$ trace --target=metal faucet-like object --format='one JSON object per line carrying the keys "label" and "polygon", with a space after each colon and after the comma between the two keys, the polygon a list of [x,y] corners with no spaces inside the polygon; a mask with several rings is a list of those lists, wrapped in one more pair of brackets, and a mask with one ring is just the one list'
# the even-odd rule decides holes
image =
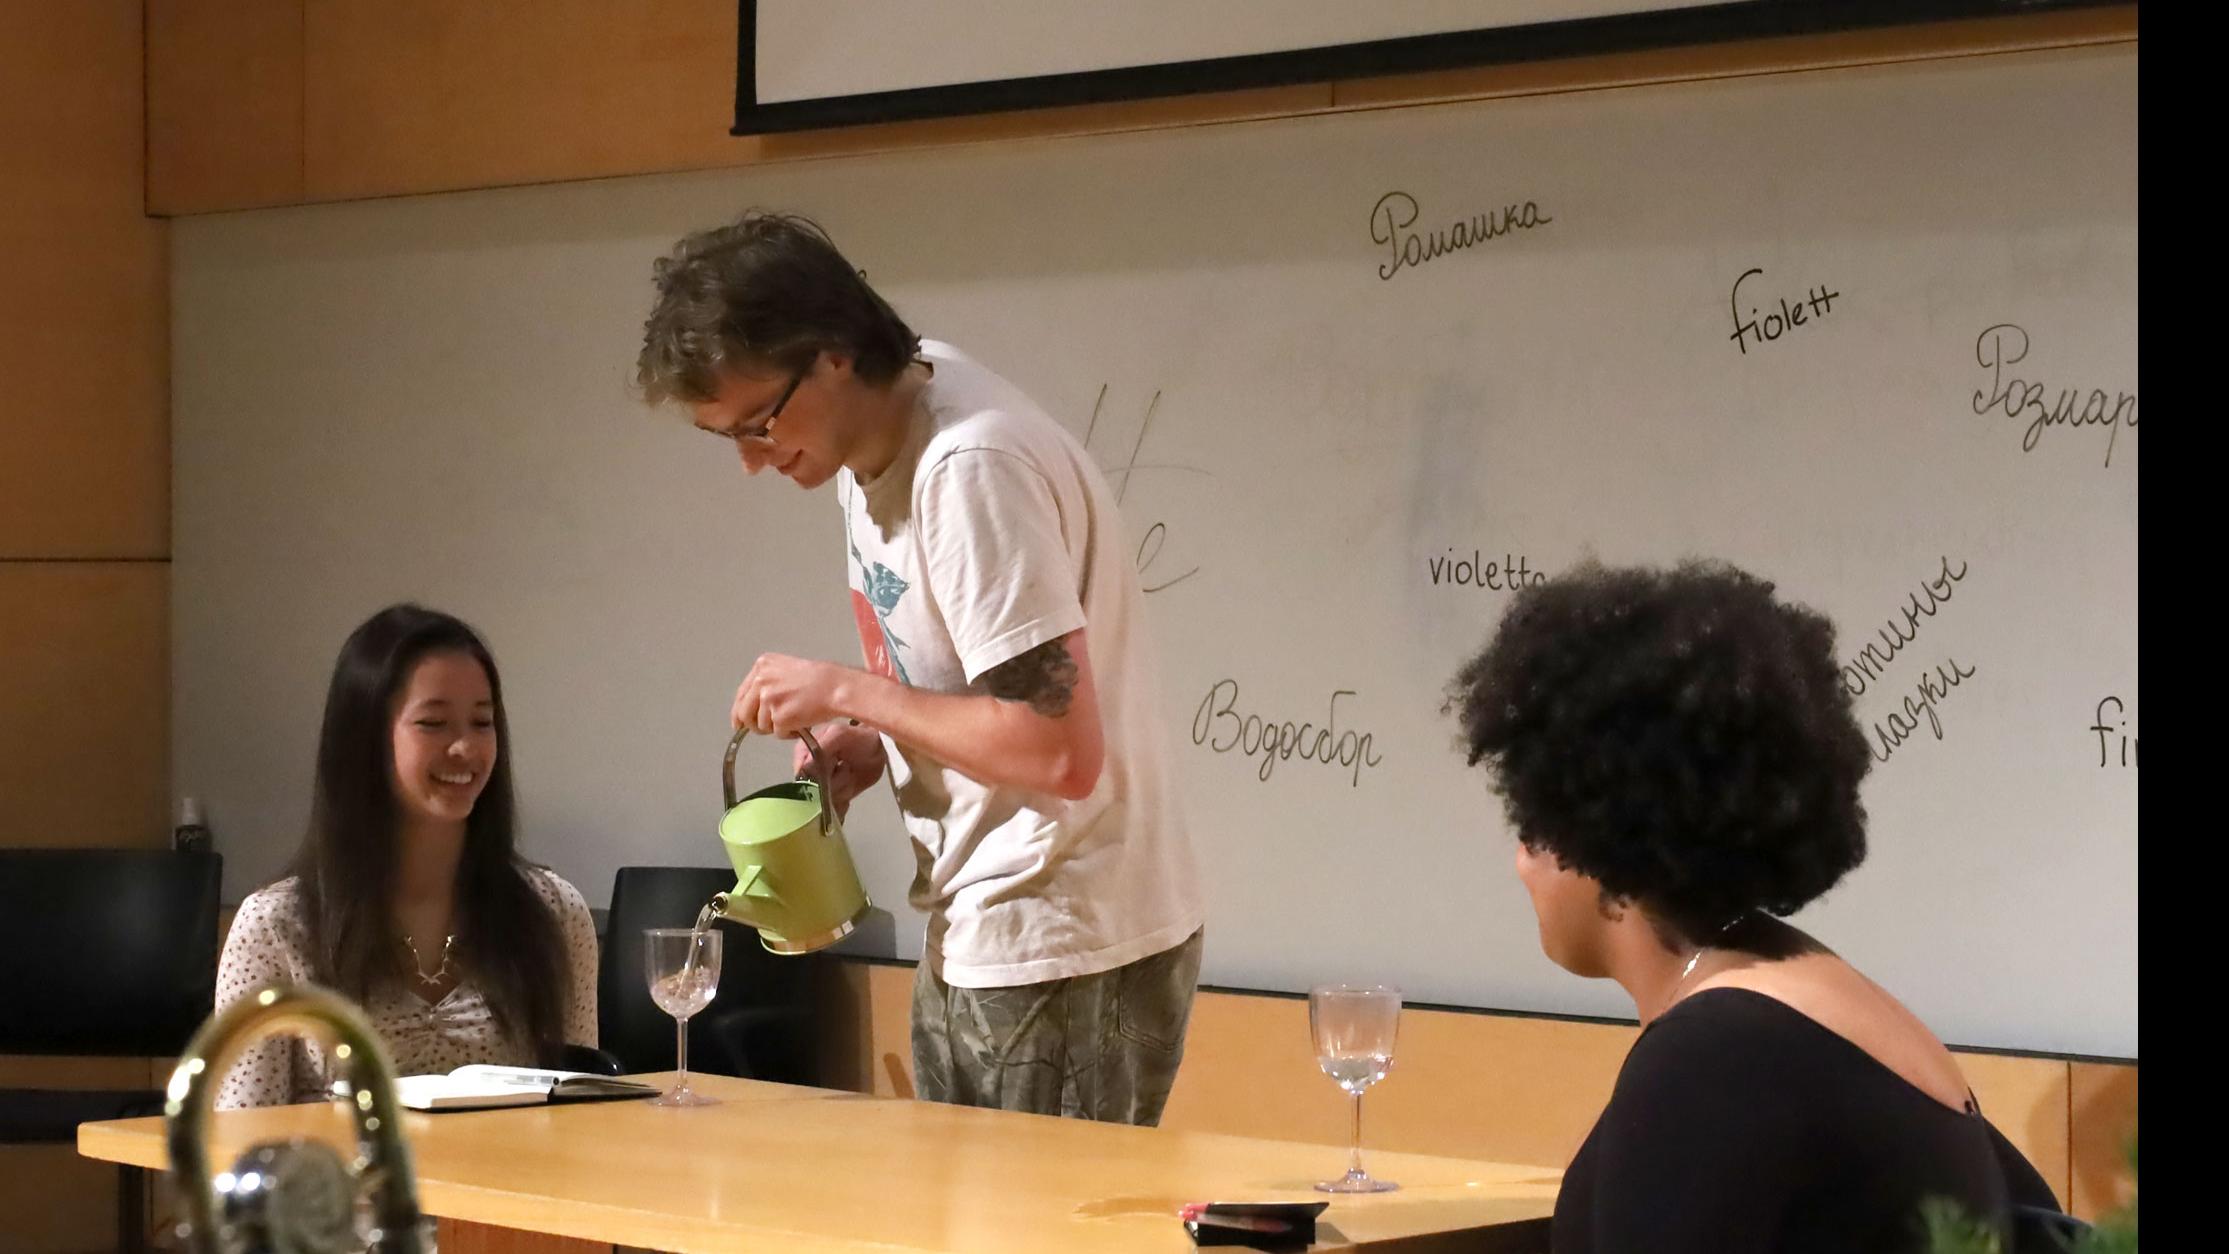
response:
{"label": "metal faucet-like object", "polygon": [[[434,1254],[433,1221],[418,1210],[415,1177],[395,1098],[393,1066],[375,1032],[354,1004],[322,987],[278,985],[242,998],[204,1023],[171,1074],[165,1107],[169,1159],[185,1216],[178,1233],[190,1254]],[[243,1050],[276,1031],[308,1028],[333,1038],[329,1055],[341,1068],[358,1141],[357,1160],[346,1165],[329,1145],[302,1138],[258,1144],[244,1153],[229,1172],[211,1173],[206,1136],[215,1089]]]}

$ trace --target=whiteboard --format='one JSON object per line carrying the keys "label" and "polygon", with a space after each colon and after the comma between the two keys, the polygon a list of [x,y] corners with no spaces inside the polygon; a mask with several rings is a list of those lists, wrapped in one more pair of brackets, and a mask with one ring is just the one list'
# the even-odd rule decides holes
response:
{"label": "whiteboard", "polygon": [[[1390,979],[1414,1001],[1575,1014],[1630,1015],[1615,986],[1571,978],[1541,956],[1499,803],[1456,751],[1443,687],[1507,602],[1510,568],[1548,578],[1588,553],[1615,564],[1714,554],[1762,573],[1836,621],[1880,760],[1865,786],[1870,858],[1800,919],[1960,1045],[2136,1055],[2136,55],[2109,48],[1791,75],[227,215],[177,222],[174,237],[174,787],[205,799],[235,895],[276,871],[303,826],[320,701],[346,631],[388,600],[416,597],[481,626],[505,669],[526,846],[602,902],[618,865],[716,862],[717,768],[732,688],[761,650],[854,660],[835,501],[740,476],[722,445],[628,398],[651,264],[679,235],[755,204],[812,213],[916,326],[1007,374],[1083,438],[1120,489],[1162,655],[1166,718],[1210,908],[1204,980],[1292,991],[1324,978]],[[918,956],[909,851],[886,795],[875,794],[847,824],[871,894],[900,915],[897,954]],[[1336,725],[1335,753],[1264,758],[1263,726]],[[772,745],[745,748],[744,781],[787,765]],[[1888,645],[1932,579],[1950,594]]]}

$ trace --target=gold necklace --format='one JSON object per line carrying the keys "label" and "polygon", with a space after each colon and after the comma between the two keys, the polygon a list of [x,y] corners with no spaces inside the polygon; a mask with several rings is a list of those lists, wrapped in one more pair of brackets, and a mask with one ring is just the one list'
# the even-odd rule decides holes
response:
{"label": "gold necklace", "polygon": [[429,987],[438,987],[451,975],[452,963],[452,952],[455,940],[454,933],[444,937],[439,967],[431,975],[425,974],[422,958],[412,939],[406,935],[401,939],[411,956],[413,974],[420,983]]}
{"label": "gold necklace", "polygon": [[1750,911],[1745,911],[1717,929],[1712,935],[1709,942],[1699,947],[1687,961],[1675,983],[1667,994],[1665,1003],[1667,1010],[1677,999],[1677,994],[1704,954],[1714,947],[1718,940],[1749,915]]}

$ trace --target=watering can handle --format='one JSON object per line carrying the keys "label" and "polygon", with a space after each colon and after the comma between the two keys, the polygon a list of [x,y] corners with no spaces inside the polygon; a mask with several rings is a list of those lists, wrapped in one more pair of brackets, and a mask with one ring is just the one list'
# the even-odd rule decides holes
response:
{"label": "watering can handle", "polygon": [[[737,728],[726,751],[723,768],[723,792],[726,808],[732,810],[738,802],[734,777],[734,762],[740,746],[749,733],[748,728]],[[806,746],[823,779],[832,783],[832,774],[817,742],[809,731],[801,728],[797,734]],[[828,785],[824,784],[821,795],[819,824],[822,836],[830,834],[833,824],[829,803]]]}

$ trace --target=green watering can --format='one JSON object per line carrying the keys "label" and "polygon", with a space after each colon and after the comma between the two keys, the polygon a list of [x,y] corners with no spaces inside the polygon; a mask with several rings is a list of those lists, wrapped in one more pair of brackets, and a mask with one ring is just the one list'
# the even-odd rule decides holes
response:
{"label": "green watering can", "polygon": [[[710,907],[720,915],[757,928],[763,947],[777,954],[807,954],[848,937],[872,908],[823,785],[807,776],[762,789],[738,800],[734,778],[735,757],[748,732],[738,728],[727,749],[723,769],[723,792],[727,808],[717,830],[739,881],[732,890],[714,896]],[[832,778],[818,745],[809,732],[799,733],[823,778]]]}

